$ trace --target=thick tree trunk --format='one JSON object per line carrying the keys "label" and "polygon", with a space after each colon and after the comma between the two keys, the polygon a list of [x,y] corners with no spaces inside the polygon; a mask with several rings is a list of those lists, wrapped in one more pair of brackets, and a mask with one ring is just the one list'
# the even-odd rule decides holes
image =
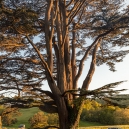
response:
{"label": "thick tree trunk", "polygon": [[81,98],[77,98],[76,101],[75,99],[73,103],[75,104],[71,105],[67,104],[66,102],[64,107],[62,104],[64,103],[58,105],[58,106],[61,105],[62,105],[62,106],[61,108],[58,108],[59,121],[59,125],[60,129],[77,129],[79,125],[80,116],[82,111],[83,102],[83,98],[79,97]]}
{"label": "thick tree trunk", "polygon": [[56,96],[56,98],[55,99],[58,110],[59,122],[59,128],[62,129],[69,129],[69,125],[68,122],[69,124],[68,117],[68,113],[67,106],[63,97],[61,96]]}
{"label": "thick tree trunk", "polygon": [[58,116],[59,114],[59,128],[62,129],[70,129],[69,126],[68,116],[65,115],[67,114],[63,115],[65,112],[63,110],[65,109],[61,108],[63,109],[60,109]]}
{"label": "thick tree trunk", "polygon": [[[59,115],[59,129],[77,129],[78,127],[79,119],[74,119],[76,120],[71,122],[70,119],[71,118],[75,116],[73,115],[72,117],[71,112],[67,113],[69,114],[69,117],[64,118],[62,115],[63,112],[64,113],[63,110],[64,109],[61,109],[62,111],[61,110],[62,114],[61,112]],[[76,113],[75,112],[75,114],[76,114]]]}

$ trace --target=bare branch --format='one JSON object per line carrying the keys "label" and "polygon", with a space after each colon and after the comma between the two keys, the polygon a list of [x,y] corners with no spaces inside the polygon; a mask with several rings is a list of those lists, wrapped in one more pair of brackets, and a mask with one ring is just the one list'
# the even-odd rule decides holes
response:
{"label": "bare branch", "polygon": [[101,43],[101,39],[100,39],[97,44],[96,44],[94,49],[93,52],[92,56],[92,60],[89,71],[86,78],[85,79],[82,86],[82,89],[86,88],[87,91],[89,86],[89,85],[93,76],[95,70],[96,60],[96,53],[98,49],[98,47],[99,47]]}

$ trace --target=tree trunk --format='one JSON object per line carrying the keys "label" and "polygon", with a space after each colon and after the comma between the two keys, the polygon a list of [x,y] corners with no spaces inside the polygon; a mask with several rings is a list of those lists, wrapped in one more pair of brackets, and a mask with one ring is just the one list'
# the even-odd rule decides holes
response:
{"label": "tree trunk", "polygon": [[83,101],[84,99],[82,98],[84,97],[75,99],[73,103],[75,103],[70,105],[66,103],[64,104],[67,105],[60,108],[58,108],[59,121],[59,125],[60,129],[78,129],[80,117],[82,111]]}
{"label": "tree trunk", "polygon": [[70,116],[66,118],[65,119],[62,115],[63,112],[64,113],[62,109],[61,108],[62,112],[61,114],[60,112],[59,117],[59,129],[77,129],[78,127],[78,122],[79,120],[75,119],[77,120],[72,122],[71,123],[70,118],[74,117],[71,115],[71,112],[68,113]]}

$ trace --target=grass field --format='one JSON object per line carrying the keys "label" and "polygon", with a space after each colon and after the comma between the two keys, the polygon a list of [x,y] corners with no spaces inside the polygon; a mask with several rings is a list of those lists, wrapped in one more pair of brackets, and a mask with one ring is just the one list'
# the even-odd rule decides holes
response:
{"label": "grass field", "polygon": [[[35,107],[28,109],[20,109],[21,115],[17,117],[18,122],[15,124],[11,126],[7,126],[11,128],[16,128],[21,124],[25,124],[26,128],[29,128],[30,126],[30,124],[28,122],[29,118],[33,116],[33,115],[39,111],[40,111],[38,108]],[[95,126],[100,126],[103,125],[95,122],[86,122],[80,121],[79,125],[80,127]]]}
{"label": "grass field", "polygon": [[[8,128],[16,128],[17,129],[20,124],[25,124],[26,128],[29,128],[30,126],[28,121],[30,117],[31,117],[36,113],[41,110],[37,109],[39,108],[34,107],[33,108],[27,109],[22,109],[20,110],[21,114],[21,115],[17,117],[18,121],[17,123],[11,126],[7,127]],[[88,122],[80,121],[79,125],[79,129],[107,129],[109,127],[119,127],[123,129],[129,129],[129,125],[125,125],[119,126],[115,125],[117,126],[105,126],[99,123],[95,122]]]}
{"label": "grass field", "polygon": [[28,121],[30,117],[31,117],[40,110],[36,107],[32,107],[34,108],[22,109],[20,109],[21,115],[17,117],[18,122],[15,124],[11,126],[8,126],[12,128],[16,128],[21,124],[25,124],[26,128],[28,128],[30,126]]}
{"label": "grass field", "polygon": [[129,125],[118,125],[112,126],[108,125],[110,126],[99,126],[85,127],[81,127],[78,129],[107,129],[112,127],[113,128],[127,129],[129,129]]}

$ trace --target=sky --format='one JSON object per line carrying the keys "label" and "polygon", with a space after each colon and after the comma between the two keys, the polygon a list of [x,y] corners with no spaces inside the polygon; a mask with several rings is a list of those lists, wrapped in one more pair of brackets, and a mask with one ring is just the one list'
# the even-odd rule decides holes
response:
{"label": "sky", "polygon": [[[126,80],[127,81],[119,85],[116,89],[128,89],[128,90],[127,90],[123,92],[120,93],[124,94],[128,94],[129,92],[129,56],[128,54],[124,59],[123,62],[117,63],[116,66],[116,72],[114,72],[110,71],[108,66],[107,65],[103,65],[98,67],[96,65],[96,69],[92,79],[91,83],[89,87],[89,90],[92,90],[98,88],[107,84],[115,82],[122,81]],[[89,63],[88,61],[84,69],[85,73],[86,74],[88,70],[88,67]],[[81,85],[84,79],[84,77],[83,75],[79,81],[79,85]]]}
{"label": "sky", "polygon": [[[104,65],[97,67],[96,66],[96,70],[93,76],[92,81],[89,87],[89,90],[92,90],[98,88],[107,84],[115,82],[120,81],[126,80],[127,81],[123,83],[118,86],[117,89],[128,89],[125,91],[120,93],[125,94],[129,94],[129,54],[124,58],[123,62],[118,63],[114,66],[116,66],[116,72],[114,72],[110,71],[108,66]],[[84,77],[82,76],[83,77],[79,80],[79,84],[81,85],[83,81]],[[129,5],[129,0],[125,0],[125,6],[128,5]],[[85,70],[87,74],[88,68],[88,62],[86,67],[85,65],[85,67],[84,72]]]}
{"label": "sky", "polygon": [[[120,93],[123,94],[129,94],[129,53],[123,60],[123,62],[117,63],[115,68],[116,68],[116,72],[114,72],[110,71],[108,66],[104,65],[97,67],[96,65],[96,70],[94,74],[91,82],[89,88],[89,90],[92,90],[98,88],[107,84],[125,80],[127,81],[123,83],[116,87],[118,88],[115,89],[128,89],[125,91]],[[91,62],[89,59],[87,63],[86,61],[86,64],[83,71],[84,71],[85,76],[86,75],[89,69],[89,63]],[[82,86],[83,81],[84,79],[84,77],[83,74],[79,81],[78,85],[81,86]],[[126,5],[129,5],[129,0],[125,0]],[[44,85],[43,88],[44,89],[48,89],[48,87]]]}

